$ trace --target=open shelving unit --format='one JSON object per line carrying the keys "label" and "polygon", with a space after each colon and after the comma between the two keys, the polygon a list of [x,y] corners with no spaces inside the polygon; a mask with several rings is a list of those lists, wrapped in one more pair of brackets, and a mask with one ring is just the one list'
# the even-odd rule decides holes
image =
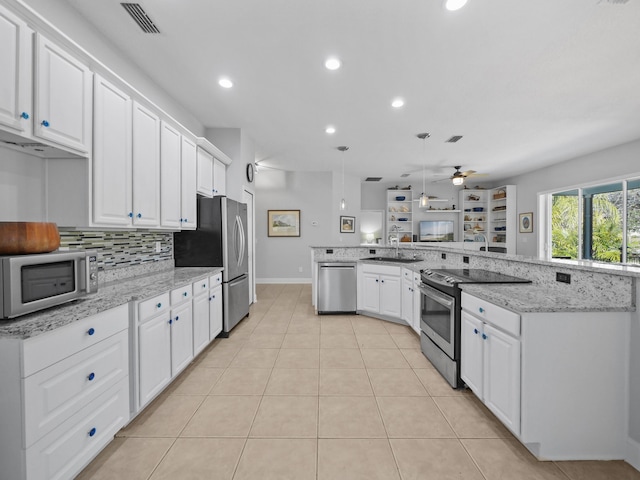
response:
{"label": "open shelving unit", "polygon": [[394,241],[411,242],[413,239],[413,192],[409,189],[388,189],[387,194],[386,231],[386,243],[390,244]]}
{"label": "open shelving unit", "polygon": [[487,203],[488,191],[483,189],[464,189],[459,192],[459,200],[461,207],[461,217],[459,238],[465,242],[484,242],[477,234],[487,234],[488,224],[488,214]]}

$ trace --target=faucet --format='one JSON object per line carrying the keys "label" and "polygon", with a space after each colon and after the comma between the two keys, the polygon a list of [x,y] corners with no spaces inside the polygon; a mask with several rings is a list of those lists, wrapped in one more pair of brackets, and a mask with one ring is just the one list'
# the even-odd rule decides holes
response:
{"label": "faucet", "polygon": [[483,240],[484,240],[485,250],[487,253],[489,250],[488,241],[487,236],[483,233],[477,233],[476,232],[475,237],[480,236],[482,236]]}

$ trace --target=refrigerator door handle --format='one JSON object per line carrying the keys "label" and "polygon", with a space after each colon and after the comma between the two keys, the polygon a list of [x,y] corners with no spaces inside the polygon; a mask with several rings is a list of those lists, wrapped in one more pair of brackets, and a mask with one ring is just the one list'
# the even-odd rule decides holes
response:
{"label": "refrigerator door handle", "polygon": [[234,231],[234,242],[236,250],[236,260],[238,268],[242,263],[242,251],[243,253],[242,246],[243,241],[242,234],[242,225],[241,221],[240,216],[236,215],[236,219]]}
{"label": "refrigerator door handle", "polygon": [[241,236],[241,246],[240,253],[239,266],[241,266],[244,262],[245,257],[246,241],[246,237],[244,229],[244,226],[242,222],[242,218],[238,215],[239,228]]}

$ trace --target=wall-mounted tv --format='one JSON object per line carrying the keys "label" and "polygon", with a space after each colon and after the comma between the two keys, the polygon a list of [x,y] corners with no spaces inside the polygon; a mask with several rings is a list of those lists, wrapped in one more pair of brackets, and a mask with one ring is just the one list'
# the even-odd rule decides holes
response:
{"label": "wall-mounted tv", "polygon": [[419,241],[424,242],[454,242],[454,221],[419,221]]}

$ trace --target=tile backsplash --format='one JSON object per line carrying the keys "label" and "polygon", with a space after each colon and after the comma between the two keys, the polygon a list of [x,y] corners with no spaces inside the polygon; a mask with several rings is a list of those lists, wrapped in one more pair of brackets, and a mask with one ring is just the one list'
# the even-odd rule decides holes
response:
{"label": "tile backsplash", "polygon": [[[60,230],[60,248],[96,250],[98,255],[98,270],[103,271],[124,267],[136,266],[173,259],[173,233],[169,232],[114,231],[71,231]],[[160,241],[160,251],[156,252],[156,243]]]}

